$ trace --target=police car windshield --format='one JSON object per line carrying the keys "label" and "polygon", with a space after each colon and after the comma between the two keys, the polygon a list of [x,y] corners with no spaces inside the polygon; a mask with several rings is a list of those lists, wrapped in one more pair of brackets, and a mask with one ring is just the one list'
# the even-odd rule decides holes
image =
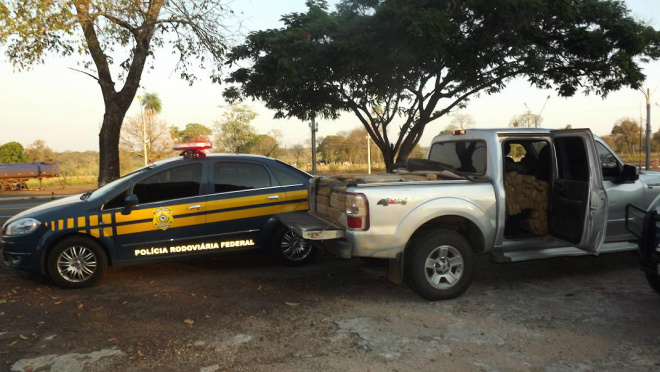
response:
{"label": "police car windshield", "polygon": [[152,164],[147,166],[140,168],[122,177],[107,184],[96,190],[86,193],[81,196],[81,200],[86,200],[93,196],[95,198],[102,196],[109,191],[113,190],[117,186],[138,175],[149,169],[153,168],[155,166]]}

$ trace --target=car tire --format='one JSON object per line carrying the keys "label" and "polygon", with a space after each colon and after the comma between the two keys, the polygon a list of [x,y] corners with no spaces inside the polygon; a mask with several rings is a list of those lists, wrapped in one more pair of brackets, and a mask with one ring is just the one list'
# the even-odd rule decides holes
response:
{"label": "car tire", "polygon": [[287,266],[291,266],[293,267],[305,265],[313,259],[316,254],[317,249],[313,246],[311,241],[298,236],[285,226],[279,226],[275,232],[271,240],[271,252],[279,262]]}
{"label": "car tire", "polygon": [[404,260],[404,276],[409,287],[417,294],[430,301],[444,300],[458,297],[469,287],[474,276],[475,266],[475,254],[470,244],[462,234],[451,230],[440,229],[428,232],[416,239],[413,244],[406,249]]}
{"label": "car tire", "polygon": [[658,275],[649,273],[645,273],[648,282],[651,287],[656,293],[660,294],[660,276]]}
{"label": "car tire", "polygon": [[56,244],[50,252],[47,261],[47,273],[51,280],[57,285],[63,288],[72,289],[88,287],[98,283],[107,268],[108,261],[106,253],[99,243],[92,239],[82,236],[76,236],[67,238]]}

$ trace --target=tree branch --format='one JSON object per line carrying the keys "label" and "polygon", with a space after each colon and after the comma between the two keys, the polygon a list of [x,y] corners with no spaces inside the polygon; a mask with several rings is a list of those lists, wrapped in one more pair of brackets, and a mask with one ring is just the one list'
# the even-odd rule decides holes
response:
{"label": "tree branch", "polygon": [[99,80],[98,77],[95,76],[85,71],[69,67],[68,68],[68,69],[82,73],[89,76],[94,79],[98,81]]}

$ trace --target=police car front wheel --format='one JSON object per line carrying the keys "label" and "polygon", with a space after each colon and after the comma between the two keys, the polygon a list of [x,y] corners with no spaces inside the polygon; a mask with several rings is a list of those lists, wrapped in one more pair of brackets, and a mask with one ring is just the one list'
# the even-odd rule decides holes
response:
{"label": "police car front wheel", "polygon": [[52,250],[48,257],[48,276],[59,286],[65,288],[81,288],[90,286],[96,284],[102,277],[107,267],[107,257],[103,249],[98,242],[86,237],[78,236],[65,239],[57,244]]}

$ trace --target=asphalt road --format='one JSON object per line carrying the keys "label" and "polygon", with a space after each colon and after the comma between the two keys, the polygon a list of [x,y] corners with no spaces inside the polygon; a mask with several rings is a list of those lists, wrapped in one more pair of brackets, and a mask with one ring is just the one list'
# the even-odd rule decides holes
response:
{"label": "asphalt road", "polygon": [[46,202],[51,201],[51,199],[49,198],[27,199],[17,200],[12,197],[11,198],[5,197],[0,197],[0,227],[12,216],[20,212],[33,207],[37,206]]}
{"label": "asphalt road", "polygon": [[0,266],[0,371],[25,372],[146,371],[162,372],[273,371],[436,371],[440,370],[479,371],[659,371],[660,296],[647,287],[634,251],[600,256],[571,257],[499,265],[480,257],[473,285],[459,299],[430,303],[418,297],[405,286],[396,286],[386,280],[386,268],[368,266],[360,260],[340,260],[321,253],[311,264],[296,269],[274,265],[269,256],[255,253],[227,255],[210,259],[109,269],[99,285],[81,290],[61,290],[39,276]]}

